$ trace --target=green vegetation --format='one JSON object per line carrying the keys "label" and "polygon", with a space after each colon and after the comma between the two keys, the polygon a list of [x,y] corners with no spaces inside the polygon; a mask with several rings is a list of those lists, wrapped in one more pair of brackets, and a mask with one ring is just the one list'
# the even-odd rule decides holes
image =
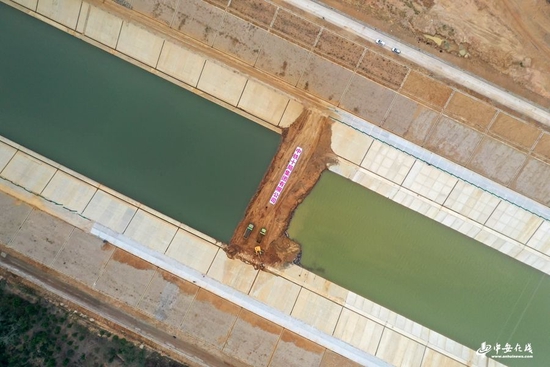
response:
{"label": "green vegetation", "polygon": [[92,325],[85,324],[77,314],[55,305],[38,296],[30,289],[15,285],[1,279],[0,284],[0,367],[7,366],[13,367],[22,366],[91,366],[95,367],[106,366],[183,367],[185,366],[150,350],[138,347],[127,340],[104,330],[98,330]]}

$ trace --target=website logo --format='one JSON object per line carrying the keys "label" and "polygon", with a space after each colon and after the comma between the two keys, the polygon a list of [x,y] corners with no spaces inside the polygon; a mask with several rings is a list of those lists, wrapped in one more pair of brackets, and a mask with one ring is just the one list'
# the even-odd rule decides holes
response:
{"label": "website logo", "polygon": [[492,347],[491,345],[486,343],[487,342],[483,342],[481,345],[481,347],[477,350],[476,354],[480,355],[484,355],[491,351]]}

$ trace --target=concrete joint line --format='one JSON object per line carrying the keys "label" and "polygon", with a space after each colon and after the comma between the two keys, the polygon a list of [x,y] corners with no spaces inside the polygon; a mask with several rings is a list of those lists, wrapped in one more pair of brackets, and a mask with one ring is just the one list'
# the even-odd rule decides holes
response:
{"label": "concrete joint line", "polygon": [[74,233],[76,228],[76,227],[73,226],[73,227],[70,234],[69,235],[60,247],[56,254],[50,263],[47,265],[48,267],[53,269],[53,265],[58,258],[61,253],[65,248],[70,239]]}
{"label": "concrete joint line", "polygon": [[407,67],[407,72],[400,85],[398,89],[397,88],[397,92],[400,92],[402,89],[405,82],[408,78],[411,72],[411,68],[409,67]]}
{"label": "concrete joint line", "polygon": [[280,7],[277,7],[274,13],[274,15],[268,27],[268,33],[271,28],[272,28],[275,21],[278,15],[278,13],[280,9]]}

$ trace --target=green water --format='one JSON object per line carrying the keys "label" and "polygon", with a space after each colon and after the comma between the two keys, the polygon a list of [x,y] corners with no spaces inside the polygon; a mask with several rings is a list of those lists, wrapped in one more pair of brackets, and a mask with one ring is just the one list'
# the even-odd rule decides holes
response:
{"label": "green water", "polygon": [[262,178],[280,142],[280,136],[240,116],[176,86],[8,6],[0,2],[0,134],[51,159],[222,241],[228,241]]}
{"label": "green water", "polygon": [[334,282],[477,351],[483,341],[491,344],[520,343],[523,349],[526,342],[532,345],[534,358],[527,360],[500,359],[504,364],[527,366],[550,366],[550,277],[528,266],[344,178],[331,172],[326,172],[295,213],[289,229],[289,235],[303,245],[302,263],[305,267]]}

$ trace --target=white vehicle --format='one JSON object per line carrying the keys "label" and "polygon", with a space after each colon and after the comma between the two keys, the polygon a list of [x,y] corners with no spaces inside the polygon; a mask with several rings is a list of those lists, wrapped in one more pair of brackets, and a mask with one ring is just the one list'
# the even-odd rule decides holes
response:
{"label": "white vehicle", "polygon": [[400,50],[394,47],[394,48],[391,49],[391,51],[397,54],[400,54],[401,52]]}
{"label": "white vehicle", "polygon": [[383,46],[385,45],[385,42],[380,39],[376,39],[376,44]]}

